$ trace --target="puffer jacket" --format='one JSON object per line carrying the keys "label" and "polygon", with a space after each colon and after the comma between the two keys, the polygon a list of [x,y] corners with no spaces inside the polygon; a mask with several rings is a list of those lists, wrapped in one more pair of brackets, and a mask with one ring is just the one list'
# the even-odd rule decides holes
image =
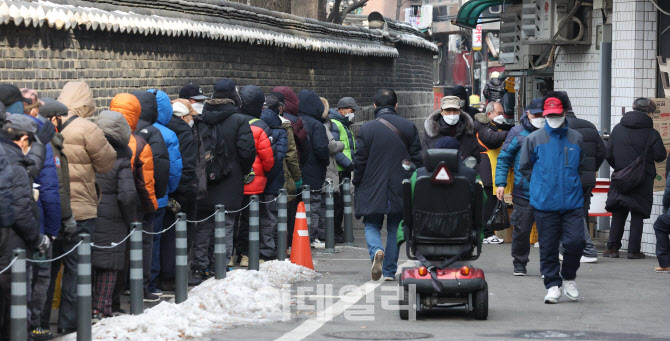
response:
{"label": "puffer jacket", "polygon": [[291,122],[287,119],[280,117],[282,121],[282,126],[286,129],[287,135],[287,152],[283,162],[284,166],[284,189],[286,189],[289,195],[288,198],[288,202],[296,198],[293,195],[297,194],[296,182],[300,180],[302,176],[295,139]]}
{"label": "puffer jacket", "polygon": [[275,155],[273,168],[267,174],[268,182],[263,193],[277,195],[279,190],[283,188],[285,182],[284,161],[285,160],[288,148],[288,142],[287,131],[283,126],[279,114],[269,109],[264,109],[261,114],[261,119],[270,127],[273,141],[275,145]]}
{"label": "puffer jacket", "polygon": [[247,195],[259,194],[264,192],[267,182],[266,173],[270,172],[274,165],[274,156],[272,146],[272,132],[270,128],[264,121],[260,120],[262,110],[262,106],[265,100],[262,90],[256,86],[246,86],[239,90],[240,98],[242,103],[241,112],[249,122],[254,138],[256,150],[256,158],[253,164],[253,169],[255,176],[252,182],[244,185],[244,194]]}
{"label": "puffer jacket", "polygon": [[585,167],[584,172],[581,179],[583,187],[595,187],[596,183],[596,174],[605,159],[605,145],[596,128],[591,122],[583,119],[577,118],[572,110],[569,110],[566,116],[566,120],[568,121],[570,128],[575,130],[583,136],[584,163]]}
{"label": "puffer jacket", "polygon": [[[98,217],[96,221],[96,226],[91,237],[93,244],[100,246],[108,246],[114,243],[118,243],[130,232],[130,224],[137,219],[136,209],[138,201],[134,178],[131,169],[131,163],[132,153],[128,145],[130,141],[131,131],[122,115],[113,111],[103,111],[99,116],[97,123],[104,132],[108,140],[117,152],[117,158],[112,169],[108,172],[103,174],[96,174],[96,181],[101,191],[101,198],[98,207]],[[115,271],[122,271],[125,267],[125,256],[128,243],[124,243],[114,248],[92,248],[92,267],[96,269]]]}
{"label": "puffer jacket", "polygon": [[61,132],[65,140],[63,151],[69,162],[69,168],[71,195],[71,206],[74,217],[77,221],[92,219],[97,217],[98,196],[95,184],[95,173],[105,173],[111,170],[116,159],[116,152],[108,142],[103,133],[96,124],[85,119],[91,116],[96,109],[92,92],[86,82],[67,82],[57,100],[68,107],[68,116],[62,118],[64,124],[68,124]]}
{"label": "puffer jacket", "polygon": [[345,146],[343,142],[336,140],[331,132],[332,127],[333,123],[332,123],[330,118],[327,117],[327,112],[324,115],[324,125],[326,128],[326,132],[329,142],[328,146],[330,158],[330,161],[326,171],[326,179],[331,179],[333,187],[333,193],[340,193],[340,182],[339,173],[336,160],[336,156],[343,151]]}
{"label": "puffer jacket", "polygon": [[512,194],[514,198],[518,198],[530,200],[530,183],[523,176],[519,168],[520,164],[521,148],[527,136],[538,129],[530,123],[527,114],[521,118],[521,123],[510,130],[502,147],[499,155],[497,161],[495,177],[495,185],[499,187],[501,186],[506,187],[508,174],[509,169],[513,167],[514,173],[514,185]]}
{"label": "puffer jacket", "polygon": [[483,91],[484,98],[489,101],[496,102],[500,102],[505,92],[505,82],[497,78],[492,78],[486,85]]}
{"label": "puffer jacket", "polygon": [[198,200],[203,199],[207,197],[207,184],[206,167],[205,150],[203,141],[202,137],[201,128],[204,124],[202,119],[199,115],[195,115],[191,118],[195,121],[194,122],[192,129],[195,137],[198,144],[198,158],[196,168],[197,182],[198,186],[198,190],[196,198]]}
{"label": "puffer jacket", "polygon": [[[59,181],[55,157],[51,143],[46,143],[45,148],[46,151],[44,164],[37,177],[34,182],[39,184],[39,198],[37,202],[40,212],[40,232],[53,237],[57,237],[61,224],[61,203],[59,191]],[[40,130],[40,138],[44,141],[51,141],[55,134],[54,128],[52,124],[45,125],[45,123],[36,118],[33,118]]]}
{"label": "puffer jacket", "polygon": [[473,119],[467,113],[461,112],[459,120],[456,125],[452,126],[447,125],[442,118],[440,110],[436,110],[428,116],[424,123],[424,135],[422,141],[422,156],[425,160],[427,154],[427,150],[433,148],[439,139],[445,136],[455,137],[461,144],[460,150],[462,160],[473,155],[479,164],[481,157],[478,143],[474,134],[474,126]]}
{"label": "puffer jacket", "polygon": [[352,160],[356,150],[355,147],[355,137],[350,128],[351,123],[347,118],[343,116],[335,109],[330,109],[329,116],[332,122],[332,127],[330,130],[335,140],[341,141],[344,145],[343,151],[338,153],[335,157],[339,172],[349,169],[353,164]]}
{"label": "puffer jacket", "polygon": [[272,91],[280,93],[285,97],[283,117],[289,120],[292,126],[299,160],[301,166],[306,162],[307,162],[311,153],[311,145],[307,139],[308,134],[303,121],[298,115],[299,104],[299,100],[296,94],[288,87],[276,87]]}
{"label": "puffer jacket", "polygon": [[63,152],[63,135],[57,132],[52,139],[51,142],[53,149],[54,157],[54,161],[56,168],[59,181],[59,191],[61,214],[61,220],[64,221],[68,219],[72,216],[72,211],[70,203],[71,192],[70,189],[69,163],[67,158]]}
{"label": "puffer jacket", "polygon": [[492,171],[492,162],[487,152],[490,150],[496,150],[502,147],[509,131],[507,130],[501,130],[486,114],[480,113],[475,115],[474,132],[479,145],[480,157],[480,162],[477,164],[476,169],[484,186],[487,187],[493,186]]}
{"label": "puffer jacket", "polygon": [[141,107],[141,113],[134,133],[143,138],[149,145],[153,154],[155,188],[156,198],[161,198],[167,194],[170,168],[170,161],[168,149],[160,130],[153,125],[158,120],[158,114],[156,97],[154,94],[144,91],[137,90],[131,93],[139,100]]}
{"label": "puffer jacket", "polygon": [[[131,133],[128,145],[132,152],[131,163],[135,184],[143,214],[153,213],[158,207],[155,190],[153,155],[151,148],[147,142],[138,135]],[[109,110],[121,113],[132,131],[136,130],[138,121],[141,111],[141,106],[137,97],[127,93],[123,93],[115,96],[111,101]]]}
{"label": "puffer jacket", "polygon": [[303,185],[309,185],[312,190],[318,190],[322,188],[326,177],[326,169],[330,162],[330,156],[328,147],[329,141],[326,132],[322,115],[325,107],[317,94],[310,90],[302,90],[299,94],[299,115],[305,125],[308,134],[308,138],[307,142],[311,145],[311,152],[307,161],[302,163],[301,169],[303,177]]}
{"label": "puffer jacket", "polygon": [[[147,91],[153,93],[156,97],[158,109],[158,116],[157,120],[152,126],[158,128],[165,142],[168,151],[170,163],[167,194],[176,192],[180,182],[182,173],[182,156],[180,150],[179,140],[174,132],[166,127],[173,114],[172,104],[168,96],[165,92],[159,90]],[[163,208],[168,205],[168,194],[158,199],[158,207]]]}

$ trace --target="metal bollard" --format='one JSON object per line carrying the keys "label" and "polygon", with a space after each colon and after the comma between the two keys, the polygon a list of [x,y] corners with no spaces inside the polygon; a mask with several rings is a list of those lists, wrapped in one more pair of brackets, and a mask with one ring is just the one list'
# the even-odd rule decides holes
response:
{"label": "metal bollard", "polygon": [[351,180],[348,178],[344,178],[343,189],[344,217],[344,244],[348,246],[355,246],[354,242],[353,231],[353,218],[352,207],[351,184]]}
{"label": "metal bollard", "polygon": [[311,197],[310,186],[308,185],[303,185],[304,190],[303,191],[302,197],[304,204],[305,208],[305,212],[308,231],[311,231],[310,225],[311,223]]}
{"label": "metal bollard", "polygon": [[225,210],[224,205],[216,205],[214,239],[215,268],[215,279],[219,280],[226,278],[227,262],[225,262],[227,250],[226,247],[225,215]]}
{"label": "metal bollard", "polygon": [[175,303],[179,304],[183,302],[187,299],[188,292],[187,291],[188,287],[187,250],[187,229],[186,214],[182,213],[178,213],[176,216],[177,220],[175,232],[176,238],[175,244],[176,248],[175,279]]}
{"label": "metal bollard", "polygon": [[18,257],[11,268],[11,287],[10,340],[13,341],[23,341],[28,339],[27,330],[27,282],[25,250],[21,249],[13,249],[13,257]]}
{"label": "metal bollard", "polygon": [[287,256],[287,191],[284,189],[280,189],[279,193],[278,204],[278,219],[277,242],[277,257],[279,261],[285,260]]}
{"label": "metal bollard", "polygon": [[77,252],[78,257],[77,274],[78,279],[77,286],[77,341],[87,341],[91,340],[92,296],[91,298],[92,288],[91,250],[91,239],[89,234],[80,234],[82,242],[78,247]]}
{"label": "metal bollard", "polygon": [[142,313],[144,308],[143,303],[143,292],[144,288],[143,283],[143,271],[142,224],[141,222],[135,222],[131,225],[134,230],[130,237],[130,263],[129,261],[130,271],[129,283],[130,291],[130,313],[133,315],[138,315]]}
{"label": "metal bollard", "polygon": [[335,243],[334,238],[334,207],[333,190],[333,186],[330,182],[326,190],[327,195],[326,198],[326,215],[325,220],[326,224],[325,229],[326,236],[325,241],[325,246],[324,253],[335,253],[335,249],[334,247]]}
{"label": "metal bollard", "polygon": [[249,263],[248,270],[259,270],[259,246],[260,248],[259,241],[260,230],[259,221],[259,197],[256,195],[251,195],[251,202],[249,214]]}

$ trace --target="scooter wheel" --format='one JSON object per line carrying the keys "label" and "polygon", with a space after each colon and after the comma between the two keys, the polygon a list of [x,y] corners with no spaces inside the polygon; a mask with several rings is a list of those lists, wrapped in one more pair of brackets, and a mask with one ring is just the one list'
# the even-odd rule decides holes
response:
{"label": "scooter wheel", "polygon": [[403,290],[403,298],[399,300],[398,299],[399,309],[399,315],[402,320],[408,320],[409,314],[409,302],[408,298],[409,294],[408,288],[405,287],[401,290]]}
{"label": "scooter wheel", "polygon": [[473,310],[473,315],[475,319],[480,320],[486,320],[488,316],[488,289],[486,284],[484,288],[474,293],[473,302],[474,305]]}

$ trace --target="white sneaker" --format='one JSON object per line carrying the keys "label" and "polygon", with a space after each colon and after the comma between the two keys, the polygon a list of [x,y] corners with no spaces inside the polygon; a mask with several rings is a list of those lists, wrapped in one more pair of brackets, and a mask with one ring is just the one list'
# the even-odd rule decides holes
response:
{"label": "white sneaker", "polygon": [[393,277],[385,276],[384,279],[384,281],[393,281],[396,279]]}
{"label": "white sneaker", "polygon": [[597,257],[592,257],[582,256],[580,260],[581,263],[595,263],[599,260],[598,259]]}
{"label": "white sneaker", "polygon": [[384,252],[381,250],[377,250],[374,255],[373,260],[371,271],[371,278],[374,282],[380,279],[382,275],[382,268],[384,257]]}
{"label": "white sneaker", "polygon": [[504,239],[500,238],[495,235],[490,236],[490,237],[483,239],[483,243],[486,244],[500,244],[504,242]]}
{"label": "white sneaker", "polygon": [[577,301],[579,297],[579,294],[575,281],[567,281],[565,285],[564,283],[563,290],[564,294],[571,300],[573,301]]}
{"label": "white sneaker", "polygon": [[544,299],[544,303],[549,304],[555,304],[559,303],[560,298],[562,294],[560,289],[558,286],[554,286],[549,288],[547,294]]}
{"label": "white sneaker", "polygon": [[312,243],[311,242],[311,247],[317,249],[325,249],[325,243],[317,238],[316,237]]}

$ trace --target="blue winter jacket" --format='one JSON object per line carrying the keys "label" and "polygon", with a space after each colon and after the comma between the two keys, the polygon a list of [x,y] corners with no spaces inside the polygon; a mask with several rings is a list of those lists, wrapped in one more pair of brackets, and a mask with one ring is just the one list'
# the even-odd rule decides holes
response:
{"label": "blue winter jacket", "polygon": [[496,186],[507,186],[507,177],[509,168],[514,168],[514,186],[512,194],[514,198],[519,198],[529,200],[530,196],[530,184],[523,176],[522,172],[519,168],[521,155],[520,151],[525,140],[528,135],[537,130],[530,122],[527,116],[521,117],[521,123],[511,129],[507,136],[497,160],[495,179]]}
{"label": "blue winter jacket", "polygon": [[[47,141],[41,141],[46,144],[45,164],[34,182],[40,186],[38,189],[39,193],[39,197],[37,202],[40,213],[40,233],[49,235],[54,237],[57,236],[61,226],[61,206],[59,190],[59,181],[56,167],[60,167],[60,163],[56,164],[51,144]],[[37,119],[33,118],[41,130],[45,123]],[[56,134],[54,130],[40,136],[47,136],[51,138]]]}
{"label": "blue winter jacket", "polygon": [[582,147],[583,139],[581,135],[573,129],[569,129],[567,120],[563,126],[555,129],[546,124],[543,129],[539,129],[528,136],[522,146],[519,167],[525,179],[530,181],[530,203],[532,207],[541,211],[558,212],[562,213],[571,210],[583,208],[583,194],[580,175],[583,170],[583,161],[584,157]]}
{"label": "blue winter jacket", "polygon": [[264,192],[266,194],[270,194],[277,195],[280,189],[282,189],[284,185],[284,173],[283,164],[288,148],[288,136],[286,130],[282,127],[282,123],[277,113],[269,109],[264,109],[261,114],[261,119],[269,126],[272,131],[272,143],[275,151],[274,164],[272,169],[266,174],[267,182]]}
{"label": "blue winter jacket", "polygon": [[[351,149],[351,153],[352,159],[355,152],[355,138],[350,128],[351,123],[347,118],[343,116],[336,110],[331,108],[329,111],[329,116],[331,120],[336,120],[341,123],[342,123],[347,133],[347,137],[349,141],[349,148]],[[353,162],[351,158],[347,157],[343,151],[336,154],[335,157],[336,163],[343,168],[347,169]],[[341,141],[340,132],[336,124],[332,124],[331,133],[335,141]]]}
{"label": "blue winter jacket", "polygon": [[[169,153],[170,165],[168,185],[168,194],[163,197],[158,199],[158,207],[161,208],[166,207],[168,203],[168,195],[177,189],[181,178],[182,168],[182,159],[179,147],[179,142],[175,133],[166,127],[173,114],[172,104],[168,96],[165,92],[159,90],[155,92],[157,98],[158,110],[158,120],[153,125],[159,129],[164,139]],[[154,93],[154,89],[148,91]]]}

